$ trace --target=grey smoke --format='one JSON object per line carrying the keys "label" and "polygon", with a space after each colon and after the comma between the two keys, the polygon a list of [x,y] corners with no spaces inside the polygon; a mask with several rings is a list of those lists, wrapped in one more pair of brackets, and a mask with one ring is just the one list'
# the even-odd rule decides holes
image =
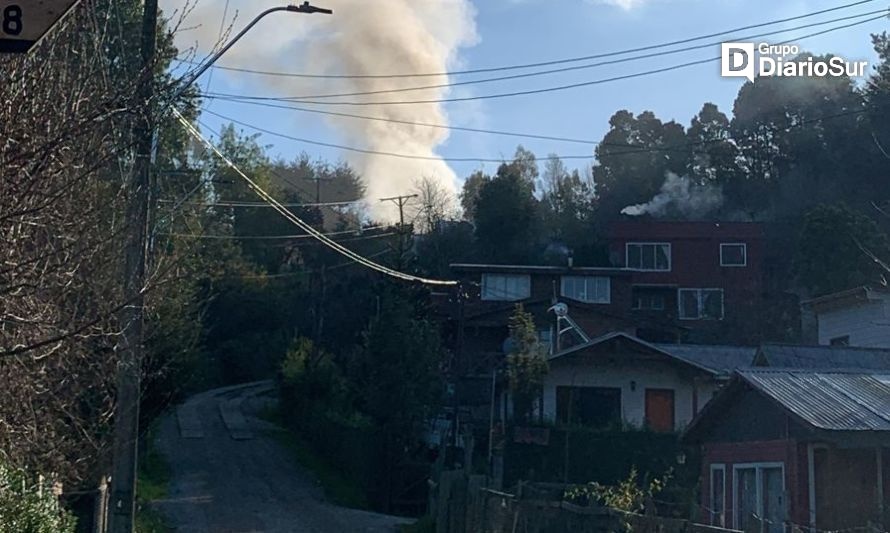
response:
{"label": "grey smoke", "polygon": [[[425,1],[407,0],[380,0],[357,2],[337,0],[313,0],[314,4],[335,9],[334,16],[283,15],[270,17],[230,51],[222,62],[254,69],[327,74],[369,75],[392,73],[431,73],[446,72],[459,66],[460,48],[476,44],[475,10],[470,0]],[[392,220],[396,215],[389,203],[380,203],[376,199],[410,193],[414,181],[422,176],[431,176],[454,195],[457,191],[457,175],[436,151],[448,138],[447,130],[383,122],[332,117],[327,121],[338,136],[337,142],[373,151],[405,154],[427,158],[422,160],[346,152],[340,154],[365,178],[368,199],[374,216]],[[331,79],[267,78],[232,76],[227,82],[242,85],[243,92],[296,95],[318,95],[378,91],[411,87],[448,84],[449,77],[376,79],[372,78]],[[441,103],[408,105],[324,106],[319,108],[410,122],[448,124],[448,117]],[[198,41],[203,52],[216,42],[225,0],[200,0],[184,26],[202,25],[195,30],[177,37],[177,45],[188,46]],[[327,101],[358,101],[437,100],[449,95],[446,87],[398,93],[336,98]],[[235,32],[260,10],[280,4],[279,0],[231,0],[230,13],[237,8],[239,14]],[[166,13],[181,6],[184,0],[161,0]],[[305,115],[282,112],[281,121],[298,122]],[[307,131],[305,137],[319,137],[318,132]]]}
{"label": "grey smoke", "polygon": [[724,199],[722,189],[718,186],[693,184],[688,177],[682,177],[670,172],[666,174],[665,181],[657,195],[647,203],[630,206],[623,209],[620,213],[632,216],[638,216],[646,214],[656,217],[673,216],[678,216],[688,219],[692,219],[705,216],[712,213],[722,207]]}

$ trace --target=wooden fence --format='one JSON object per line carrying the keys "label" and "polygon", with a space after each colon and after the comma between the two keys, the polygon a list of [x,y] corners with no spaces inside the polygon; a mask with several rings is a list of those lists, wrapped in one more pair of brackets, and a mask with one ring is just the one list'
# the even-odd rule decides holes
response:
{"label": "wooden fence", "polygon": [[576,533],[595,533],[631,531],[637,533],[726,533],[730,530],[695,524],[690,521],[632,514],[599,507],[583,507],[560,501],[533,499],[519,499],[515,495],[486,488],[486,478],[482,476],[466,476],[464,472],[443,472],[431,498],[431,511],[436,520],[436,533],[563,533],[569,531]]}

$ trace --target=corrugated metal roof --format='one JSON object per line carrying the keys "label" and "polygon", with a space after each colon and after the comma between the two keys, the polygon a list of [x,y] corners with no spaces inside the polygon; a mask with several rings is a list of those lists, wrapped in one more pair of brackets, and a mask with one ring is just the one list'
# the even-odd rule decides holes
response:
{"label": "corrugated metal roof", "polygon": [[740,376],[751,385],[814,428],[835,431],[890,431],[890,375],[834,371],[830,372],[818,372],[788,369],[777,370],[749,370],[739,372]]}
{"label": "corrugated metal roof", "polygon": [[[707,373],[716,374],[720,374],[724,372],[714,369],[700,362],[693,357],[687,358],[677,354],[665,348],[667,346],[674,347],[680,345],[659,345],[653,344],[623,332],[611,332],[595,338],[589,342],[570,347],[549,357],[551,361],[556,360],[609,341],[616,339],[623,339],[638,345],[655,353],[661,354],[668,358],[674,359],[681,363],[698,369]],[[750,366],[750,356],[746,366]]]}
{"label": "corrugated metal roof", "polygon": [[694,363],[698,366],[708,369],[718,374],[729,374],[738,369],[743,369],[751,367],[757,351],[757,347],[746,347],[722,345],[700,345],[678,344],[666,344],[660,343],[655,345],[660,349],[673,355],[678,358]]}
{"label": "corrugated metal roof", "polygon": [[890,371],[890,349],[846,347],[840,346],[812,346],[774,345],[766,344],[759,349],[759,359],[764,359],[767,365],[771,367],[809,369],[854,369],[886,371]]}

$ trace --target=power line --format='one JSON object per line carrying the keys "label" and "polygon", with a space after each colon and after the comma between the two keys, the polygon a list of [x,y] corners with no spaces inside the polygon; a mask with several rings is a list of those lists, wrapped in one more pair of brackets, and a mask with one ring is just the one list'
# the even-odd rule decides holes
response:
{"label": "power line", "polygon": [[[682,53],[718,46],[722,43],[718,41],[681,48],[594,63],[526,73],[467,81],[443,83],[432,85],[387,89],[329,94],[321,94],[280,97],[282,99],[298,101],[303,100],[336,98],[400,93],[451,88],[456,87],[529,78],[620,64]],[[888,14],[888,8],[869,12],[797,26],[754,35],[749,35],[742,37],[732,37],[733,41],[749,41],[778,34],[855,19],[881,14]],[[226,93],[214,93],[226,96],[234,96]]]}
{"label": "power line", "polygon": [[[402,120],[380,117],[376,117],[316,109],[298,107],[287,105],[253,101],[246,101],[238,99],[227,99],[219,98],[232,103],[259,106],[332,116],[390,123],[439,129],[515,137],[571,143],[590,145],[601,144],[597,141],[566,137],[482,129]],[[222,115],[205,109],[206,112],[227,120],[232,120]]]}
{"label": "power line", "polygon": [[[320,100],[300,100],[283,97],[275,97],[232,95],[221,93],[200,94],[206,98],[217,98],[237,100],[284,101],[315,105],[335,106],[339,105],[346,106],[409,105],[464,102],[495,99],[558,92],[648,76],[719,61],[722,58],[718,56],[635,73],[557,86],[485,95],[396,101],[375,101],[367,102],[351,101],[331,102]],[[885,18],[884,14],[879,16],[827,29],[777,43],[777,45],[795,43],[806,39],[849,28]]]}
{"label": "power line", "polygon": [[[530,63],[462,70],[425,73],[388,74],[366,75],[333,75],[290,73],[267,71],[219,65],[213,67],[222,70],[268,76],[319,79],[373,79],[438,77],[485,73],[543,67],[599,59],[669,47],[717,37],[732,33],[794,21],[846,9],[873,2],[875,0],[862,0],[856,2],[796,16],[759,23],[708,34],[657,44],[610,52]],[[194,63],[189,60],[179,59],[186,63]]]}
{"label": "power line", "polygon": [[[290,140],[311,145],[337,149],[369,155],[382,155],[396,158],[429,161],[464,162],[480,162],[499,163],[504,162],[504,158],[447,157],[429,156],[424,156],[381,151],[366,149],[294,136],[271,130],[235,119],[212,111],[206,111],[210,114],[231,122],[263,133]],[[559,158],[569,160],[578,159],[589,160],[595,157],[592,153],[583,155],[564,155]]]}
{"label": "power line", "polygon": [[[307,234],[289,235],[233,235],[211,234],[194,234],[172,233],[167,233],[163,236],[168,236],[181,238],[223,240],[290,240],[313,239],[317,237]],[[396,235],[394,232],[365,235],[356,238],[340,239],[335,242],[349,242],[358,240],[373,239]],[[327,237],[345,235],[353,235],[359,233],[361,230],[351,230],[347,231],[335,232],[321,234]]]}
{"label": "power line", "polygon": [[[301,138],[274,131],[218,114],[214,112],[209,113],[257,131],[286,139],[309,144],[331,147],[367,154],[393,157],[397,158],[454,162],[490,162],[501,163],[506,162],[504,158],[443,157],[439,158],[378,151],[328,143]],[[610,152],[609,156],[661,152],[689,152],[696,146],[725,141],[722,137],[714,139],[690,142],[674,145],[649,147],[628,144],[608,143],[598,143],[602,146],[614,148],[626,148],[626,151]],[[867,106],[860,109],[852,110],[801,121],[786,127],[786,131],[811,124],[845,116],[861,114],[879,106]],[[556,155],[557,158],[566,160],[575,159],[591,160],[597,158],[595,154],[589,155]]]}
{"label": "power line", "polygon": [[[169,203],[201,207],[251,208],[272,208],[269,204],[262,202],[236,201],[195,202],[191,201],[183,202],[171,199],[160,199],[158,203]],[[282,203],[282,206],[292,208],[327,207],[348,206],[366,201],[364,199],[335,202],[307,203]]]}
{"label": "power line", "polygon": [[251,189],[264,200],[275,206],[277,212],[333,250],[369,268],[397,279],[437,286],[457,286],[457,281],[438,280],[419,277],[394,270],[372,261],[346,248],[325,236],[286,208],[248,176],[205,137],[174,108],[170,108],[180,122],[193,137],[200,141],[213,152],[238,175],[247,182]]}

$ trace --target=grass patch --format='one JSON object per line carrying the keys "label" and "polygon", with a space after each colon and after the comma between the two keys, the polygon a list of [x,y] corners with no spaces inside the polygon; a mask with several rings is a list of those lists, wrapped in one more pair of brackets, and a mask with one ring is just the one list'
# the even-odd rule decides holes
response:
{"label": "grass patch", "polygon": [[151,501],[163,499],[167,497],[171,474],[170,467],[157,449],[154,442],[157,431],[157,424],[154,424],[149,430],[145,440],[145,446],[139,458],[138,468],[136,525],[135,529],[137,533],[167,533],[172,531],[165,521],[163,516],[149,505]]}
{"label": "grass patch", "polygon": [[366,495],[359,485],[339,471],[335,466],[314,450],[308,442],[284,423],[284,418],[277,406],[260,412],[260,417],[282,428],[280,431],[274,431],[269,434],[290,452],[301,466],[311,472],[316,478],[322,487],[327,498],[337,505],[352,508],[366,510],[371,509]]}

